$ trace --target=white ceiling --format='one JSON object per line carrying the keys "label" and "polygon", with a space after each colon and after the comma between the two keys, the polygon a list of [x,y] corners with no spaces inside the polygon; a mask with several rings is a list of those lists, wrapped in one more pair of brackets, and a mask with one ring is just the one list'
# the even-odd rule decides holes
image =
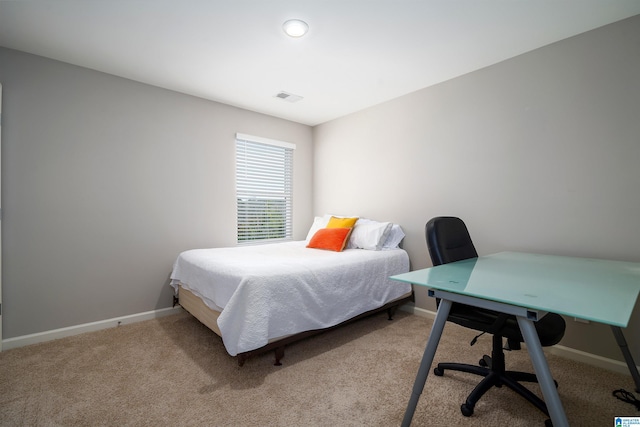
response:
{"label": "white ceiling", "polygon": [[[0,5],[0,45],[51,58],[208,99],[310,125],[318,124],[487,66],[551,43],[640,13],[640,1],[636,0],[125,0],[1,0]],[[310,25],[309,33],[300,40],[286,37],[281,24],[292,17],[302,19]],[[305,97],[294,104],[274,97],[280,90]]]}

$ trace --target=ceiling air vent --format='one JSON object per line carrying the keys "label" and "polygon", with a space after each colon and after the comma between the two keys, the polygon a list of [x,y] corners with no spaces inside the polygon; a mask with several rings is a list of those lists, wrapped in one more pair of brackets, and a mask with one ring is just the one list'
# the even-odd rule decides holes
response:
{"label": "ceiling air vent", "polygon": [[292,103],[302,100],[304,98],[301,96],[292,94],[282,91],[275,95],[275,97]]}

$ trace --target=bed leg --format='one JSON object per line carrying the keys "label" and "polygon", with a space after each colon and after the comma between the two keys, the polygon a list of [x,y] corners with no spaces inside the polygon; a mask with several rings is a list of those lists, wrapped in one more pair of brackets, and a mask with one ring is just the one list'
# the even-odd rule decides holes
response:
{"label": "bed leg", "polygon": [[393,320],[393,317],[398,307],[397,305],[395,306],[393,306],[387,309],[388,319],[389,321]]}
{"label": "bed leg", "polygon": [[284,356],[284,346],[280,346],[282,347],[277,347],[274,351],[275,357],[275,361],[274,366],[280,366],[282,365],[280,361]]}
{"label": "bed leg", "polygon": [[247,359],[249,357],[245,354],[242,353],[237,355],[238,365],[240,367],[242,367]]}

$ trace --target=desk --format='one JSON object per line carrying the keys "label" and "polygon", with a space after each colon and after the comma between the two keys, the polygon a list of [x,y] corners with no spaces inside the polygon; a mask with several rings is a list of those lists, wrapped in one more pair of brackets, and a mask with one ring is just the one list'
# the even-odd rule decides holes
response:
{"label": "desk", "polygon": [[[620,328],[626,327],[635,305],[640,289],[640,263],[636,263],[509,252],[475,258],[392,276],[391,279],[429,288],[429,295],[441,299],[439,306],[416,378],[402,425],[409,427],[420,395],[423,389],[452,303],[457,302],[515,315],[525,342],[554,427],[568,426],[568,422],[544,355],[533,323],[549,312],[555,313],[610,325],[621,348],[624,341]],[[624,354],[638,388],[638,375],[633,359],[629,360]],[[623,353],[628,351],[624,342]]]}

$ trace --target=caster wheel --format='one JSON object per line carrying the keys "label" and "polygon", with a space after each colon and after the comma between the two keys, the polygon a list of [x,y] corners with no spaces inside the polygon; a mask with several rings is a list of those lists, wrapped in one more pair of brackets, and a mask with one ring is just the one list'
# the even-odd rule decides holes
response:
{"label": "caster wheel", "polygon": [[472,416],[474,411],[474,410],[473,406],[467,405],[466,403],[461,405],[461,412],[463,416],[468,417]]}
{"label": "caster wheel", "polygon": [[550,419],[546,419],[548,420],[545,420],[545,427],[553,427],[552,421]]}
{"label": "caster wheel", "polygon": [[436,376],[442,376],[444,375],[444,371],[437,367],[433,369],[435,370],[433,371]]}
{"label": "caster wheel", "polygon": [[480,366],[487,367],[487,363],[486,362],[483,357],[483,359],[480,359],[478,363]]}

